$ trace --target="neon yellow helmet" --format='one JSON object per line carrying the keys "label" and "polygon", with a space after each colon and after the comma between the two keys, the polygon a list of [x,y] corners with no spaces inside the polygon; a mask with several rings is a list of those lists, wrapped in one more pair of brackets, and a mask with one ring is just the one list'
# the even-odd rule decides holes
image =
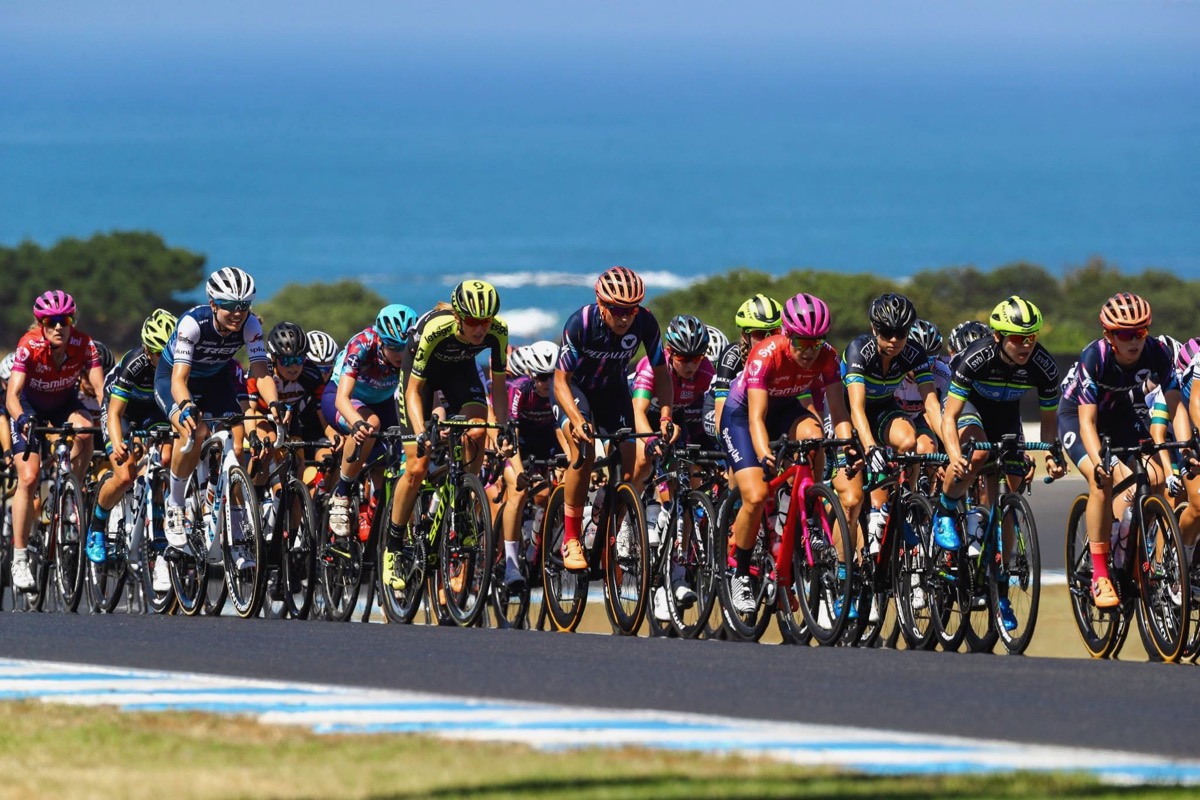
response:
{"label": "neon yellow helmet", "polygon": [[1000,303],[994,308],[990,316],[990,327],[995,331],[1002,334],[1022,334],[1027,335],[1035,333],[1041,329],[1043,322],[1042,314],[1036,305],[1014,294]]}
{"label": "neon yellow helmet", "polygon": [[735,323],[742,331],[779,329],[782,324],[782,318],[783,308],[779,302],[763,294],[758,294],[743,303],[735,314]]}
{"label": "neon yellow helmet", "polygon": [[145,348],[152,353],[160,353],[164,350],[171,335],[174,331],[177,323],[177,318],[169,312],[161,308],[155,310],[145,321],[141,330],[141,340]]}
{"label": "neon yellow helmet", "polygon": [[492,318],[498,313],[500,306],[500,301],[497,291],[493,285],[485,281],[477,280],[468,280],[457,285],[452,294],[451,305],[458,315],[479,318]]}

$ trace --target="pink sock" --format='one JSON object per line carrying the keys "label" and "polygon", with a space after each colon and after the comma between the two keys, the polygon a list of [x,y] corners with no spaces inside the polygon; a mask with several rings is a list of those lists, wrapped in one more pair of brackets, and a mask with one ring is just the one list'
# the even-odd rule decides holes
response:
{"label": "pink sock", "polygon": [[1091,554],[1093,565],[1093,583],[1102,578],[1111,580],[1108,569],[1108,557],[1110,550],[1110,543],[1106,542],[1099,543],[1089,543],[1089,549]]}

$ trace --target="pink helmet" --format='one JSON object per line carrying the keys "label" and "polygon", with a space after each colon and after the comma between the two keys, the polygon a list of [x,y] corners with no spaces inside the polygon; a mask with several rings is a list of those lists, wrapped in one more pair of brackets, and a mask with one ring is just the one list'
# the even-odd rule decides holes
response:
{"label": "pink helmet", "polygon": [[35,317],[40,320],[49,317],[59,315],[74,315],[76,311],[76,305],[72,296],[61,290],[48,290],[34,300],[33,310]]}
{"label": "pink helmet", "polygon": [[1187,369],[1193,359],[1200,350],[1200,337],[1196,337],[1183,342],[1180,348],[1176,361],[1176,368],[1182,372]]}
{"label": "pink helmet", "polygon": [[830,327],[830,313],[826,303],[812,294],[800,293],[785,302],[782,318],[782,328],[785,333],[792,336],[817,338],[825,336]]}

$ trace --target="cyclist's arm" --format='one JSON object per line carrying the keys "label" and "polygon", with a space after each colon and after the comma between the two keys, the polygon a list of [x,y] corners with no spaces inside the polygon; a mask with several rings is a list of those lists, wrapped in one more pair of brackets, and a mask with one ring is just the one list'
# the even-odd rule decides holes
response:
{"label": "cyclist's arm", "polygon": [[947,394],[942,414],[941,438],[947,455],[951,462],[958,462],[962,457],[961,445],[958,433],[958,419],[964,407],[964,400],[955,394]]}
{"label": "cyclist's arm", "polygon": [[553,387],[556,402],[575,428],[581,428],[585,421],[584,417],[579,411],[575,403],[573,395],[570,389],[570,383],[573,373],[559,368],[555,372]]}
{"label": "cyclist's arm", "polygon": [[747,391],[747,406],[750,432],[755,451],[756,460],[760,462],[770,451],[770,441],[766,423],[766,416],[768,408],[769,399],[766,389],[750,388]]}
{"label": "cyclist's arm", "polygon": [[672,407],[674,399],[674,388],[669,366],[665,362],[654,367],[655,389],[660,408],[660,421],[671,419],[673,411]]}
{"label": "cyclist's arm", "polygon": [[250,376],[255,379],[257,392],[261,399],[268,407],[279,399],[276,385],[266,362],[256,361],[250,363],[249,368]]}
{"label": "cyclist's arm", "polygon": [[191,363],[176,362],[172,367],[171,380],[171,394],[173,402],[177,407],[181,404],[192,399],[188,385],[191,369]]}
{"label": "cyclist's arm", "polygon": [[834,432],[835,438],[849,438],[851,434],[851,425],[846,405],[844,393],[839,391],[834,386],[834,391],[826,391],[825,396]]}
{"label": "cyclist's arm", "polygon": [[26,372],[12,371],[9,382],[6,404],[10,418],[15,422],[23,414],[33,414],[32,408],[23,397],[23,391],[27,378]]}
{"label": "cyclist's arm", "polygon": [[343,374],[338,382],[335,400],[335,407],[337,412],[346,422],[351,431],[356,427],[356,423],[364,419],[355,407],[351,401],[356,383],[356,379],[348,374]]}
{"label": "cyclist's arm", "polygon": [[425,432],[425,414],[422,393],[426,383],[425,379],[415,374],[410,374],[405,390],[405,408],[413,434],[419,436]]}
{"label": "cyclist's arm", "polygon": [[1097,428],[1097,406],[1093,403],[1082,403],[1078,405],[1079,437],[1094,468],[1098,468],[1108,473],[1108,465],[1100,462],[1101,443]]}
{"label": "cyclist's arm", "polygon": [[495,417],[495,423],[502,426],[506,425],[509,419],[508,410],[508,403],[507,377],[504,369],[497,370],[492,369],[491,393],[492,401],[491,410]]}
{"label": "cyclist's arm", "polygon": [[127,410],[127,403],[125,399],[113,393],[109,398],[107,414],[107,430],[108,438],[115,448],[117,443],[123,440],[121,423]]}
{"label": "cyclist's arm", "polygon": [[941,404],[934,384],[932,382],[918,385],[925,407],[926,420],[932,431],[940,431],[942,427],[942,413]]}
{"label": "cyclist's arm", "polygon": [[[1174,419],[1179,416],[1178,412],[1181,406],[1181,393],[1176,389],[1171,389],[1164,392],[1163,396],[1166,403],[1169,417]],[[1151,425],[1151,437],[1157,443],[1166,442],[1166,424]],[[1164,450],[1159,453],[1166,475],[1173,475],[1174,467],[1170,453]],[[1184,426],[1184,438],[1177,438],[1176,441],[1184,442],[1191,436],[1190,427]],[[1180,432],[1177,425],[1176,432]]]}
{"label": "cyclist's arm", "polygon": [[651,405],[651,400],[648,392],[641,390],[636,390],[632,402],[635,431],[639,433],[652,433],[654,430],[650,423],[648,412]]}
{"label": "cyclist's arm", "polygon": [[864,448],[869,450],[877,445],[867,417],[865,408],[866,392],[866,385],[860,381],[846,382],[846,393],[848,400],[850,421],[859,434]]}

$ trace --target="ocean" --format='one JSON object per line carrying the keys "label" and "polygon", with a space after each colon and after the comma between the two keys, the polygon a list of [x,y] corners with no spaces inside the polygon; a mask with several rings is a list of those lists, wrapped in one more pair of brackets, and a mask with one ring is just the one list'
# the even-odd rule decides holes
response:
{"label": "ocean", "polygon": [[[798,267],[902,276],[927,268],[971,264],[986,268],[1024,259],[1060,272],[1098,254],[1130,272],[1155,266],[1200,279],[1200,73],[1195,60],[1138,72],[1104,62],[1010,66],[1000,54],[964,70],[937,63],[897,71],[895,62],[847,57],[722,62],[647,57],[609,70],[594,62],[444,57],[300,60],[294,53],[190,68],[208,57],[195,52],[172,59],[139,52],[81,70],[77,64],[27,71],[0,96],[0,243],[10,245],[119,229],[153,229],[171,244],[206,254],[210,268],[232,264],[249,269],[267,297],[288,282],[359,278],[391,300],[427,309],[465,276],[495,281],[516,339],[556,334],[566,316],[589,298],[593,276],[615,263],[640,270],[655,293],[742,265],[776,274]],[[0,77],[35,57],[9,53]]]}

